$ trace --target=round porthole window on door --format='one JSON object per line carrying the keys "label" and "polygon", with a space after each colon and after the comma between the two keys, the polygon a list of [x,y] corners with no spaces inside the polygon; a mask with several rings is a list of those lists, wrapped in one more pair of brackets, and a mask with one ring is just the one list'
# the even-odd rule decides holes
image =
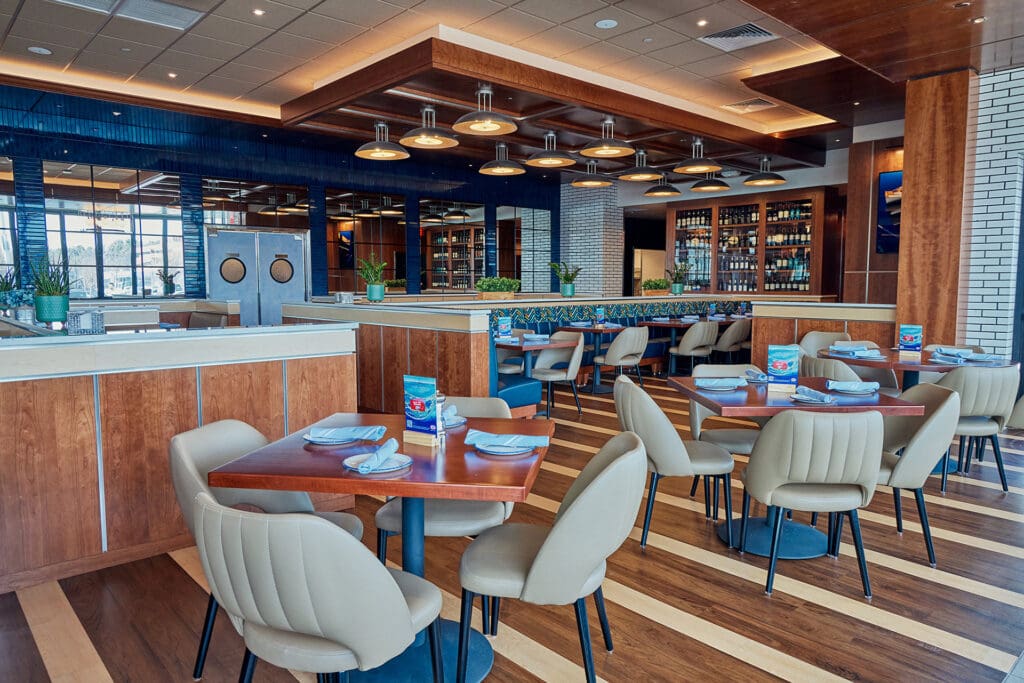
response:
{"label": "round porthole window on door", "polygon": [[229,257],[224,259],[220,265],[219,271],[221,276],[224,281],[230,284],[235,284],[240,282],[245,278],[246,272],[246,267],[243,261],[236,257]]}
{"label": "round porthole window on door", "polygon": [[288,282],[293,278],[294,272],[294,268],[290,261],[284,258],[277,258],[270,264],[270,276],[277,282],[283,284]]}

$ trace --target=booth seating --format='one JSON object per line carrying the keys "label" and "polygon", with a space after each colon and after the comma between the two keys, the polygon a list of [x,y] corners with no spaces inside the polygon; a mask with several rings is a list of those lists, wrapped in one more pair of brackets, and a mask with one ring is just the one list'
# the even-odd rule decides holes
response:
{"label": "booth seating", "polygon": [[490,395],[504,400],[511,410],[513,417],[530,417],[536,414],[536,406],[540,403],[542,395],[542,384],[539,380],[515,374],[499,374],[497,352],[492,338],[489,342],[490,366]]}

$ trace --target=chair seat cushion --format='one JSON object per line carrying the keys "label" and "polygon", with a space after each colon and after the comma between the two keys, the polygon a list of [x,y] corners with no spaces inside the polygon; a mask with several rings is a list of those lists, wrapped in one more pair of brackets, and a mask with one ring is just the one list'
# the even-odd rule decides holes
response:
{"label": "chair seat cushion", "polygon": [[712,351],[712,347],[710,346],[698,347],[689,351],[680,352],[679,347],[670,347],[669,352],[675,355],[693,356],[700,357],[705,357],[710,355]]}
{"label": "chair seat cushion", "polygon": [[520,407],[539,403],[541,399],[541,382],[536,379],[513,375],[499,375],[498,382],[497,397],[503,399],[512,408]]}
{"label": "chair seat cushion", "polygon": [[683,442],[690,460],[694,473],[700,475],[718,475],[727,473],[732,471],[734,467],[734,460],[731,453],[726,449],[716,444],[702,441],[687,440]]}
{"label": "chair seat cushion", "polygon": [[326,512],[313,512],[314,515],[326,520],[348,532],[357,539],[361,539],[364,529],[362,522],[357,516],[348,513],[340,512],[324,511]]}
{"label": "chair seat cushion", "polygon": [[997,434],[1001,431],[997,422],[987,417],[977,416],[971,417],[962,417],[959,419],[955,434],[961,436],[988,436]]}
{"label": "chair seat cushion", "polygon": [[720,446],[730,453],[749,455],[760,433],[759,429],[731,428],[701,430],[700,441]]}
{"label": "chair seat cushion", "polygon": [[[638,364],[642,357],[640,354],[629,354],[621,357],[619,365],[622,366],[630,366]],[[602,365],[606,363],[606,356],[604,355],[594,356],[593,363]]]}
{"label": "chair seat cushion", "polygon": [[[811,484],[790,483],[777,488],[769,495],[770,500],[759,501],[765,504],[799,511],[816,512],[843,512],[858,508],[866,504],[863,488],[855,485]],[[746,469],[741,475],[741,479],[745,481]]]}
{"label": "chair seat cushion", "polygon": [[717,351],[724,353],[729,353],[737,351],[741,348],[740,343],[736,343],[728,346],[722,346],[718,344],[714,345],[713,348],[716,352]]}
{"label": "chair seat cushion", "polygon": [[[489,528],[502,524],[506,516],[506,508],[503,502],[487,501],[428,499],[424,501],[424,527],[426,536],[437,537],[455,537],[478,534]],[[402,533],[402,502],[400,498],[395,498],[381,506],[375,514],[375,523],[378,528],[393,533]]]}
{"label": "chair seat cushion", "polygon": [[566,369],[542,368],[533,369],[533,378],[543,381],[564,381],[568,379]]}
{"label": "chair seat cushion", "polygon": [[880,387],[878,391],[881,394],[892,397],[898,398],[901,393],[900,389],[895,387]]}
{"label": "chair seat cushion", "polygon": [[515,375],[522,374],[524,370],[521,365],[506,363],[502,363],[498,365],[498,374],[510,374]]}
{"label": "chair seat cushion", "polygon": [[[530,569],[536,556],[551,530],[546,526],[522,524],[505,524],[490,529],[479,535],[463,553],[459,570],[461,586],[466,589],[479,594],[501,597],[520,598]],[[569,604],[594,592],[600,586],[605,574],[605,562],[601,563],[584,583],[579,595],[566,595],[561,604]]]}

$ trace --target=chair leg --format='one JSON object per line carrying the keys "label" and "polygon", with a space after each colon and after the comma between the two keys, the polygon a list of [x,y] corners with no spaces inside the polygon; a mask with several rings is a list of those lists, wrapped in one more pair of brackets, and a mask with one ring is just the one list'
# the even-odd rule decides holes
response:
{"label": "chair leg", "polygon": [[778,554],[778,550],[781,534],[785,510],[778,507],[773,521],[772,538],[770,549],[770,554],[767,579],[765,589],[766,594],[771,595],[772,592]]}
{"label": "chair leg", "polygon": [[549,381],[547,384],[547,397],[545,415],[546,418],[550,418],[551,410],[553,406],[553,383]]}
{"label": "chair leg", "polygon": [[701,478],[700,475],[696,475],[693,480],[689,496],[693,497],[696,493]]}
{"label": "chair leg", "polygon": [[836,513],[836,523],[831,556],[838,558],[840,550],[844,521],[844,516],[840,513]]}
{"label": "chair leg", "polygon": [[602,630],[606,651],[613,652],[613,643],[605,607],[602,588],[599,586],[593,595]]}
{"label": "chair leg", "polygon": [[936,567],[936,560],[932,538],[927,514],[923,488],[915,489],[915,496],[917,504],[921,526],[929,558],[929,562],[932,567]]}
{"label": "chair leg", "polygon": [[719,492],[719,487],[722,477],[718,475],[712,476],[713,494],[713,503],[712,518],[714,521],[718,521],[719,501],[720,503]]}
{"label": "chair leg", "polygon": [[596,678],[591,648],[589,626],[586,608],[586,603],[584,598],[580,598],[575,603],[575,611],[587,682],[590,683],[596,683]]}
{"label": "chair leg", "polygon": [[210,642],[214,626],[218,608],[218,604],[212,593],[209,597],[207,610],[195,662],[193,674],[193,679],[197,681],[201,679]]}
{"label": "chair leg", "polygon": [[976,451],[976,459],[980,462],[984,460],[984,456],[985,448],[986,447],[984,438],[979,438]]}
{"label": "chair leg", "polygon": [[433,683],[445,683],[442,650],[442,637],[440,629],[440,616],[432,622],[428,628],[428,636],[431,655]]}
{"label": "chair leg", "polygon": [[577,408],[579,415],[582,415],[582,410],[575,381],[574,379],[569,382]]}
{"label": "chair leg", "polygon": [[638,381],[641,387],[644,387],[643,378],[641,372],[640,365],[638,364],[634,366]]}
{"label": "chair leg", "polygon": [[257,657],[250,651],[246,647],[243,657],[242,665],[239,677],[239,683],[251,683],[257,661]]}
{"label": "chair leg", "polygon": [[894,506],[897,529],[898,534],[903,534],[903,520],[902,515],[901,494],[899,488],[893,487]]}
{"label": "chair leg", "polygon": [[812,527],[816,527],[819,515],[819,513],[814,511],[811,515],[810,524]]}
{"label": "chair leg", "polygon": [[377,558],[382,564],[386,564],[388,536],[388,532],[382,529],[378,529],[377,534]]}
{"label": "chair leg", "polygon": [[828,512],[827,537],[827,545],[826,556],[830,557],[834,557],[832,554],[832,548],[834,543],[834,539],[836,516],[834,512]]}
{"label": "chair leg", "polygon": [[480,595],[481,603],[481,614],[482,618],[481,627],[481,632],[485,635],[490,635],[490,605],[491,603],[490,596]]}
{"label": "chair leg", "polygon": [[641,549],[645,551],[649,529],[653,512],[657,488],[660,477],[656,472],[651,472],[646,510],[643,524],[641,540]]}
{"label": "chair leg", "polygon": [[963,469],[964,473],[970,473],[972,455],[976,448],[977,442],[977,437],[970,437],[967,443],[964,461],[964,465]]}
{"label": "chair leg", "polygon": [[733,516],[731,492],[731,474],[725,473],[722,478],[723,480],[723,493],[724,497],[727,544],[729,548],[733,548],[732,520]]}
{"label": "chair leg", "polygon": [[710,484],[711,480],[708,476],[704,476],[704,489],[705,505],[706,519],[711,520],[711,509],[710,505],[711,501],[711,495]]}
{"label": "chair leg", "polygon": [[967,437],[961,436],[959,440],[958,449],[958,457],[957,472],[962,472],[964,467],[964,460],[966,441]]}
{"label": "chair leg", "polygon": [[948,470],[948,464],[950,456],[951,447],[948,446],[942,459],[941,482],[941,492],[945,493],[947,488]]}
{"label": "chair leg", "polygon": [[852,534],[855,546],[861,576],[864,589],[865,597],[869,599],[872,597],[867,564],[863,544],[857,511],[856,508],[846,513],[850,520]]}
{"label": "chair leg", "polygon": [[470,636],[472,608],[475,595],[470,591],[463,589],[461,599],[461,609],[457,666],[457,675],[456,679],[457,683],[465,683],[467,672],[468,656],[469,634]]}
{"label": "chair leg", "polygon": [[993,450],[993,454],[996,461],[998,471],[1003,491],[1008,493],[1008,488],[1001,451],[998,441],[998,435],[991,435],[989,438],[991,439]]}
{"label": "chair leg", "polygon": [[499,620],[500,601],[500,597],[496,596],[492,596],[491,614],[490,635],[497,636]]}
{"label": "chair leg", "polygon": [[739,551],[741,554],[745,552],[745,545],[750,505],[750,496],[745,488],[742,495],[741,510],[741,523],[740,530]]}

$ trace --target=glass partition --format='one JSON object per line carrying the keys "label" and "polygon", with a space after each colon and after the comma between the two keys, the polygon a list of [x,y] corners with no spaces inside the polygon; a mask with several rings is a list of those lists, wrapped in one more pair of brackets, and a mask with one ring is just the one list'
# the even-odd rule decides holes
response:
{"label": "glass partition", "polygon": [[371,255],[387,264],[383,276],[392,290],[402,290],[404,283],[394,281],[406,280],[405,199],[400,195],[357,192],[328,188],[326,208],[328,223],[327,232],[329,291],[366,291],[366,283],[357,277],[359,259],[369,259]]}
{"label": "glass partition", "polygon": [[546,293],[551,291],[551,211],[510,206],[498,206],[497,214],[498,276],[520,278],[522,292]]}
{"label": "glass partition", "polygon": [[477,204],[456,203],[449,200],[423,199],[420,204],[420,224],[422,232],[422,262],[425,272],[423,286],[424,290],[474,289],[476,280],[485,276],[484,206]]}
{"label": "glass partition", "polygon": [[11,160],[6,157],[0,157],[0,274],[6,273],[9,269],[16,270],[18,261],[16,221],[15,210],[15,200],[13,182],[13,166]]}
{"label": "glass partition", "polygon": [[283,185],[254,181],[218,178],[203,178],[203,192],[204,224],[211,227],[222,228],[238,227],[295,230],[308,230],[308,192],[304,186]]}

